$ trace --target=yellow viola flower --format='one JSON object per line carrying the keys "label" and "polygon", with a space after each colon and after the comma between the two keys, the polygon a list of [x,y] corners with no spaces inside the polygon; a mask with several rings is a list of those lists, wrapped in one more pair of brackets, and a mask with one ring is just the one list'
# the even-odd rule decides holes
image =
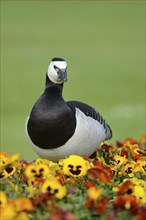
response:
{"label": "yellow viola flower", "polygon": [[55,163],[46,159],[38,158],[37,160],[36,158],[36,163],[37,165],[44,164],[48,166],[50,170],[50,174],[53,175],[57,174],[56,173],[56,171],[58,171],[60,169],[58,163]]}
{"label": "yellow viola flower", "polygon": [[134,175],[133,169],[135,168],[136,162],[134,161],[128,161],[125,165],[122,170],[122,172],[123,176],[126,172],[127,173],[129,177],[133,177]]}
{"label": "yellow viola flower", "polygon": [[113,187],[113,191],[119,196],[120,195],[132,195],[136,197],[137,202],[142,203],[140,204],[145,204],[146,202],[146,184],[144,180],[137,179],[136,177],[132,177],[134,178],[126,179],[121,183],[116,186],[117,187]]}
{"label": "yellow viola flower", "polygon": [[7,197],[3,191],[0,191],[0,207],[4,207],[7,203]]}
{"label": "yellow viola flower", "polygon": [[19,157],[20,157],[19,153],[15,154],[11,156],[10,156],[7,154],[3,152],[0,152],[0,164],[2,168],[9,164],[11,164],[17,161],[18,161]]}
{"label": "yellow viola flower", "polygon": [[118,165],[119,166],[126,164],[127,160],[125,156],[120,156],[116,154],[115,156],[114,154],[114,159]]}
{"label": "yellow viola flower", "polygon": [[18,213],[16,217],[15,216],[15,220],[28,220],[32,218],[29,218],[29,214],[28,213],[23,211],[23,212]]}
{"label": "yellow viola flower", "polygon": [[9,155],[3,152],[0,152],[0,172],[1,172],[5,165],[9,157]]}
{"label": "yellow viola flower", "polygon": [[111,169],[114,175],[116,172],[117,172],[119,176],[123,175],[122,172],[121,172],[117,169],[120,167],[116,164],[112,166],[111,165]]}
{"label": "yellow viola flower", "polygon": [[0,155],[0,179],[2,180],[7,178],[14,174],[15,170],[16,172],[17,162],[19,158],[19,154],[15,154],[11,156],[10,156],[5,153],[1,152]]}
{"label": "yellow viola flower", "polygon": [[146,204],[146,188],[145,190],[142,186],[138,185],[136,185],[134,186],[134,190],[133,194],[136,198],[137,202],[141,203],[142,204]]}
{"label": "yellow viola flower", "polygon": [[10,204],[6,204],[4,207],[0,207],[0,220],[15,220],[17,215],[17,212],[15,211],[15,207]]}
{"label": "yellow viola flower", "polygon": [[91,169],[91,165],[88,161],[84,160],[81,156],[74,155],[72,155],[62,161],[63,165],[63,171],[65,175],[77,177],[86,175],[87,172],[90,167]]}
{"label": "yellow viola flower", "polygon": [[134,173],[139,172],[145,175],[146,175],[146,161],[142,160],[137,160],[137,161],[133,170]]}
{"label": "yellow viola flower", "polygon": [[20,159],[20,155],[21,154],[17,153],[11,156],[10,157],[8,162],[11,163],[18,161],[19,157]]}
{"label": "yellow viola flower", "polygon": [[36,193],[38,189],[38,185],[33,183],[35,182],[31,179],[28,179],[27,182],[28,187],[27,187],[29,194],[28,193],[28,198],[33,198],[34,194]]}
{"label": "yellow viola flower", "polygon": [[50,172],[50,171],[49,167],[45,164],[31,164],[25,167],[25,175],[28,179],[31,178],[29,179],[42,178],[47,177],[47,176]]}
{"label": "yellow viola flower", "polygon": [[101,188],[97,188],[94,186],[90,187],[87,191],[87,193],[89,197],[90,198],[94,200],[95,200],[99,199],[103,192],[103,189]]}
{"label": "yellow viola flower", "polygon": [[18,213],[22,211],[33,211],[34,209],[33,205],[30,199],[28,198],[21,198],[21,197],[15,200],[12,200],[9,202],[11,205],[15,207],[16,212]]}
{"label": "yellow viola flower", "polygon": [[58,179],[53,176],[51,176],[47,178],[44,182],[41,187],[41,192],[44,193],[48,192],[50,194],[55,196],[56,198],[61,199],[65,196],[66,196],[67,192],[67,191],[66,187],[61,184]]}
{"label": "yellow viola flower", "polygon": [[135,185],[140,186],[144,188],[146,191],[146,182],[144,180],[136,178],[137,177],[134,177],[129,180]]}

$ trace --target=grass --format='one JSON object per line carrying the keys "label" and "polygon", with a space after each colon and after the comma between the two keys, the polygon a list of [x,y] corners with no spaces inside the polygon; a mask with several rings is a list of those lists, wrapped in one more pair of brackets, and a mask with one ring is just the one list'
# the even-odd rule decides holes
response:
{"label": "grass", "polygon": [[44,88],[45,74],[48,64],[52,58],[56,56],[65,58],[68,62],[68,76],[69,80],[64,87],[64,97],[68,100],[73,99],[83,101],[92,105],[98,109],[106,119],[111,126],[113,131],[113,142],[118,139],[123,139],[130,136],[137,139],[141,134],[145,133],[145,53],[144,49],[145,43],[145,33],[144,31],[145,19],[144,1],[70,1],[1,1],[1,145],[2,150],[12,154],[19,151],[23,158],[31,160],[37,156],[31,149],[24,132],[24,124],[33,104],[40,95]]}

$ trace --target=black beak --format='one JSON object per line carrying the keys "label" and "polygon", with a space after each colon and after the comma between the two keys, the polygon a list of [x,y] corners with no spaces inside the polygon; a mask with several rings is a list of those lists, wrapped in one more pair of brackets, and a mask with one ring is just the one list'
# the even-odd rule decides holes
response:
{"label": "black beak", "polygon": [[58,75],[61,80],[65,82],[66,80],[67,82],[67,71],[65,70],[61,70],[61,68],[58,72]]}

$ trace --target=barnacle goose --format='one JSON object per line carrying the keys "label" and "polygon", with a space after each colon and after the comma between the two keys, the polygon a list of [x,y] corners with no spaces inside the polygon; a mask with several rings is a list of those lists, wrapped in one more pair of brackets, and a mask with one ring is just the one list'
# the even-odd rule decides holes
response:
{"label": "barnacle goose", "polygon": [[67,63],[64,59],[60,58],[53,58],[50,63],[47,70],[46,77],[46,83],[45,88],[43,93],[34,105],[28,118],[26,122],[26,132],[29,139],[34,149],[39,156],[53,161],[57,161],[66,157],[72,154],[83,156],[89,156],[93,154],[102,141],[112,138],[112,132],[109,125],[105,121],[101,115],[91,106],[78,101],[69,101],[65,102],[62,96],[63,87],[63,83],[67,80]]}

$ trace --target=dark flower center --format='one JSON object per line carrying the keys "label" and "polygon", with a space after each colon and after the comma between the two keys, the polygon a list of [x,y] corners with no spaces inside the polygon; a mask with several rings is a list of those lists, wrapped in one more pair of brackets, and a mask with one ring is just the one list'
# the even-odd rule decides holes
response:
{"label": "dark flower center", "polygon": [[69,169],[70,167],[69,171],[74,175],[78,175],[82,172],[81,171],[82,166],[78,165],[77,167],[76,165],[76,170],[72,169],[75,167],[72,165],[68,165]]}

